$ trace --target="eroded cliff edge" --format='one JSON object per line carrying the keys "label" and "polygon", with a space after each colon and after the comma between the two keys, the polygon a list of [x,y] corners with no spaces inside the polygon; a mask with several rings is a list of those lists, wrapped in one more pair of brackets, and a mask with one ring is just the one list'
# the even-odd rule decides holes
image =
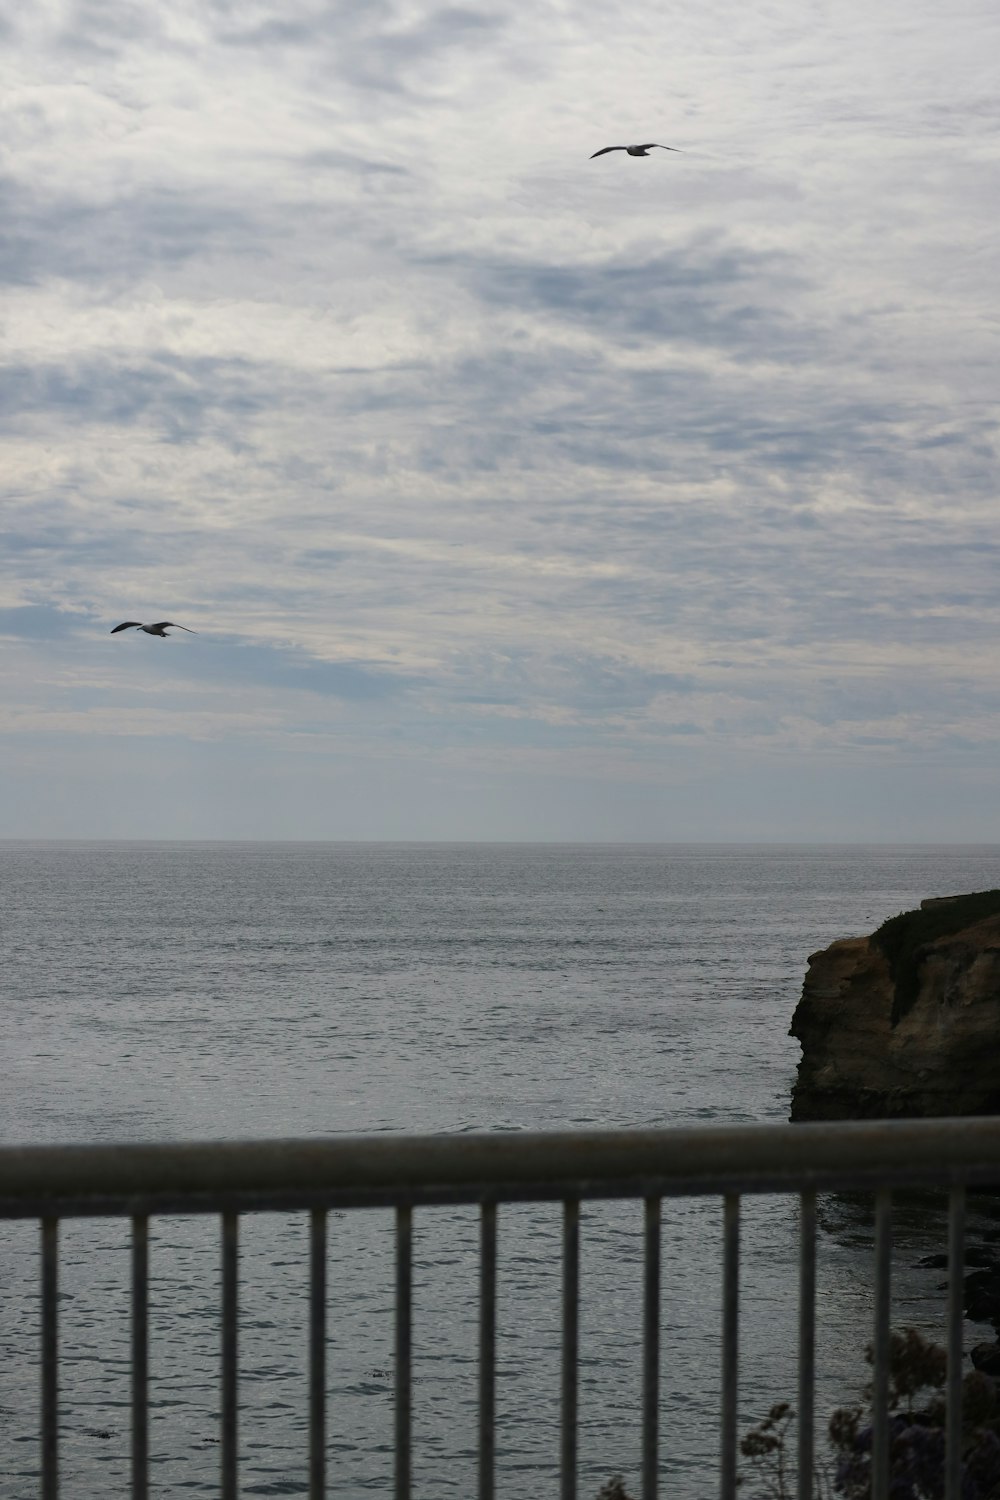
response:
{"label": "eroded cliff edge", "polygon": [[802,1057],[792,1095],[791,1118],[796,1121],[895,1117],[1000,1114],[1000,890],[923,901],[920,908],[893,918],[868,937],[846,938],[811,956],[801,996],[789,1030],[802,1044]]}

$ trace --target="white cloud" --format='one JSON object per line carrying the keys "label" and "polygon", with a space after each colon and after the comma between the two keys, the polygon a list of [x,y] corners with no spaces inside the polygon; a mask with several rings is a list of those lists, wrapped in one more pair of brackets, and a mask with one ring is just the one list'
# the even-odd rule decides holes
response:
{"label": "white cloud", "polygon": [[[674,777],[682,742],[720,777],[767,778],[774,755],[798,756],[828,790],[832,757],[851,787],[891,755],[932,765],[960,804],[1000,725],[993,676],[998,365],[994,207],[1000,187],[1000,119],[990,74],[1000,23],[984,0],[947,16],[930,6],[836,0],[807,16],[794,6],[620,6],[612,26],[599,6],[272,5],[48,5],[20,15],[0,60],[4,137],[0,442],[5,482],[0,605],[65,611],[70,643],[36,614],[6,615],[6,730],[77,757],[77,741],[146,735],[256,746],[268,766],[334,737],[357,768],[401,754],[431,777],[458,758],[518,776],[560,760],[605,784]],[[167,613],[199,628],[199,656],[153,640],[107,656],[110,624]],[[587,158],[600,145],[650,136],[685,148],[684,156]],[[184,792],[211,822],[210,798],[199,800],[196,755]],[[776,834],[810,833],[798,803]],[[60,676],[67,649],[77,654],[73,692]]]}

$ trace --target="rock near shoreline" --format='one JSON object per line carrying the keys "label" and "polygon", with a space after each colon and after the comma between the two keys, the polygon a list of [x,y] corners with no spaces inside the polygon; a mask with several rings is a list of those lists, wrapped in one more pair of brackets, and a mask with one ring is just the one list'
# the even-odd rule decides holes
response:
{"label": "rock near shoreline", "polygon": [[801,998],[789,1029],[803,1047],[791,1105],[792,1121],[1000,1114],[1000,890],[924,900],[918,910],[899,914],[868,937],[846,938],[811,956]]}

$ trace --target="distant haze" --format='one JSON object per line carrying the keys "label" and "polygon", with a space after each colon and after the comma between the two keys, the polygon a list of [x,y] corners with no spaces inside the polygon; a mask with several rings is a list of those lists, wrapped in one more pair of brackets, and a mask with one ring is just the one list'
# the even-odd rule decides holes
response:
{"label": "distant haze", "polygon": [[[950,12],[923,0],[768,5],[428,4],[109,3],[26,7],[1,23],[0,279],[0,837],[97,837],[967,841],[1000,839],[998,505],[1000,12],[987,0]],[[176,620],[197,633],[163,640],[110,628],[124,620]],[[638,160],[597,148],[651,139],[683,149]]]}

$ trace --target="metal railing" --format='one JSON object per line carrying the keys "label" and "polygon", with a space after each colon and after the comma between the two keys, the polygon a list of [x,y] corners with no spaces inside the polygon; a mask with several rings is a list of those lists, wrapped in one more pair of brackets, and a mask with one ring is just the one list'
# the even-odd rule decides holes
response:
{"label": "metal railing", "polygon": [[132,1497],[145,1500],[149,1490],[148,1391],[149,1222],[152,1215],[216,1214],[222,1222],[220,1493],[227,1500],[238,1494],[238,1238],[241,1213],[307,1210],[310,1216],[309,1289],[309,1495],[315,1500],[326,1495],[326,1234],[328,1210],[377,1206],[395,1209],[395,1497],[404,1500],[411,1494],[413,1209],[425,1205],[480,1205],[478,1453],[478,1500],[494,1500],[495,1482],[497,1207],[504,1203],[559,1200],[563,1204],[560,1453],[560,1500],[576,1500],[580,1234],[579,1209],[583,1200],[632,1198],[644,1202],[641,1488],[642,1500],[656,1500],[659,1481],[661,1199],[716,1194],[723,1200],[720,1495],[734,1500],[737,1482],[737,1395],[741,1194],[796,1193],[800,1200],[797,1496],[811,1500],[813,1490],[816,1293],[816,1193],[861,1188],[875,1192],[874,1391],[873,1500],[887,1500],[889,1485],[889,1402],[891,1195],[893,1188],[937,1188],[949,1194],[946,1426],[946,1498],[959,1500],[961,1485],[961,1409],[965,1188],[1000,1184],[1000,1120],[977,1119],[601,1132],[354,1137],[266,1142],[0,1148],[0,1217],[41,1220],[41,1500],[56,1500],[59,1486],[58,1226],[60,1218],[107,1215],[131,1218],[131,1361]]}

